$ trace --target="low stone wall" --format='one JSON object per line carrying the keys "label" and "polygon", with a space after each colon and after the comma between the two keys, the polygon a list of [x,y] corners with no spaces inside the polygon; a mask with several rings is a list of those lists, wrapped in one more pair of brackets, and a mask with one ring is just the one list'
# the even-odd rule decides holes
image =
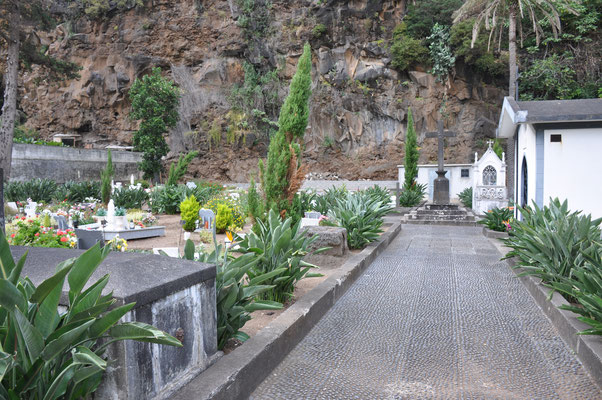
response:
{"label": "low stone wall", "polygon": [[[53,180],[58,183],[63,183],[70,180],[100,180],[100,172],[106,166],[108,151],[99,149],[85,149],[66,147],[47,146],[24,144],[14,144],[12,152],[11,174],[10,181],[25,181],[35,178],[44,178]],[[138,170],[137,164],[142,161],[142,153],[123,151],[112,151],[112,157],[115,173],[115,181],[129,181],[132,174],[136,177],[142,176]]]}
{"label": "low stone wall", "polygon": [[[217,349],[217,318],[216,307],[215,266],[207,264],[159,256],[130,253],[111,253],[92,275],[90,282],[94,282],[106,274],[111,274],[104,293],[113,292],[117,305],[136,302],[135,307],[123,317],[123,321],[137,321],[153,325],[180,340],[184,344],[182,348],[132,341],[116,342],[108,348],[107,357],[112,361],[94,398],[98,400],[118,399],[137,400],[151,399],[156,400],[170,398],[173,392],[185,384],[216,361],[220,353]],[[22,273],[38,285],[54,273],[56,265],[67,259],[82,254],[82,250],[12,247],[13,256],[18,260],[26,250],[30,251]],[[60,304],[66,305],[68,301],[68,287],[65,283]]]}

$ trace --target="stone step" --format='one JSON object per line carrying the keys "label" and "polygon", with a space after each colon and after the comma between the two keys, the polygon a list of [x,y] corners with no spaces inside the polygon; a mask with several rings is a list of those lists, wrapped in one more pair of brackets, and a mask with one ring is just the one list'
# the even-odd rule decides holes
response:
{"label": "stone step", "polygon": [[434,204],[426,204],[424,208],[427,210],[458,210],[460,206],[453,204],[440,205]]}
{"label": "stone step", "polygon": [[443,225],[466,226],[473,226],[475,227],[480,226],[476,221],[460,220],[430,220],[412,219],[408,219],[403,222],[408,224],[429,225]]}
{"label": "stone step", "polygon": [[462,210],[426,210],[419,209],[418,211],[417,209],[417,214],[422,215],[467,215],[466,211]]}
{"label": "stone step", "polygon": [[461,220],[468,221],[475,221],[475,220],[474,216],[462,215],[447,216],[447,215],[420,215],[415,218],[411,219],[418,220],[454,220],[463,221]]}

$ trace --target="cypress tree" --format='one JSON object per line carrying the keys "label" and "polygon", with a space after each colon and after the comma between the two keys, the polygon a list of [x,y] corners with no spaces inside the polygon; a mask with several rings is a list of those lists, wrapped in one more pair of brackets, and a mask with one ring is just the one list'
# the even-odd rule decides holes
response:
{"label": "cypress tree", "polygon": [[111,195],[111,181],[113,177],[114,173],[114,167],[113,167],[111,150],[108,150],[108,154],[107,163],[105,169],[101,173],[101,195],[103,204],[107,205],[109,203]]}
{"label": "cypress tree", "polygon": [[288,209],[295,194],[302,184],[304,174],[301,165],[301,141],[308,123],[309,109],[308,101],[311,94],[311,48],[307,43],[299,60],[297,70],[291,82],[288,95],[280,111],[278,123],[279,129],[270,142],[268,152],[267,163],[260,162],[259,166],[262,187],[265,198],[265,211],[273,209],[284,215]]}
{"label": "cypress tree", "polygon": [[405,176],[404,187],[409,188],[413,186],[418,175],[418,164],[419,154],[417,146],[417,140],[412,113],[411,109],[408,109],[407,122],[407,127],[405,143]]}

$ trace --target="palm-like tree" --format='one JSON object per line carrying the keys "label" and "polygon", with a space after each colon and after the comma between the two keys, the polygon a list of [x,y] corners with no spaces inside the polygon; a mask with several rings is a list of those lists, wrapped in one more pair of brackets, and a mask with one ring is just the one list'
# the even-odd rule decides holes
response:
{"label": "palm-like tree", "polygon": [[506,22],[508,22],[509,52],[509,96],[515,97],[516,92],[517,74],[516,37],[518,22],[522,45],[523,38],[521,20],[526,16],[530,19],[538,45],[543,32],[539,19],[542,17],[549,22],[555,38],[561,31],[561,23],[558,8],[561,7],[567,11],[577,14],[570,4],[580,0],[555,0],[551,1],[545,0],[468,0],[454,14],[454,24],[469,18],[475,18],[471,46],[473,46],[478,36],[481,26],[485,24],[486,29],[490,31],[489,44],[498,31],[501,42],[501,34]]}

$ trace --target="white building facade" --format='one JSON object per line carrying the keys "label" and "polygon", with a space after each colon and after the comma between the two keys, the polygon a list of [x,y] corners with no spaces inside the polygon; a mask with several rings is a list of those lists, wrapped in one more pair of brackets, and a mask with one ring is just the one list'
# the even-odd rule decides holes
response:
{"label": "white building facade", "polygon": [[497,133],[498,137],[506,138],[513,141],[515,148],[515,164],[514,199],[521,206],[535,203],[540,207],[548,204],[551,198],[567,199],[571,210],[581,210],[595,218],[602,217],[602,138],[602,99],[569,100],[555,101],[534,101],[518,102],[506,96],[504,102]]}
{"label": "white building facade", "polygon": [[[446,176],[450,183],[450,200],[454,201],[458,199],[458,194],[468,188],[472,187],[472,173],[473,164],[444,164],[444,170],[447,171]],[[422,184],[427,185],[428,202],[433,202],[434,181],[437,176],[436,172],[438,168],[438,164],[423,164],[418,166],[418,175],[416,180],[418,184]],[[405,176],[405,169],[404,165],[398,165],[398,180],[401,188],[403,187]]]}

